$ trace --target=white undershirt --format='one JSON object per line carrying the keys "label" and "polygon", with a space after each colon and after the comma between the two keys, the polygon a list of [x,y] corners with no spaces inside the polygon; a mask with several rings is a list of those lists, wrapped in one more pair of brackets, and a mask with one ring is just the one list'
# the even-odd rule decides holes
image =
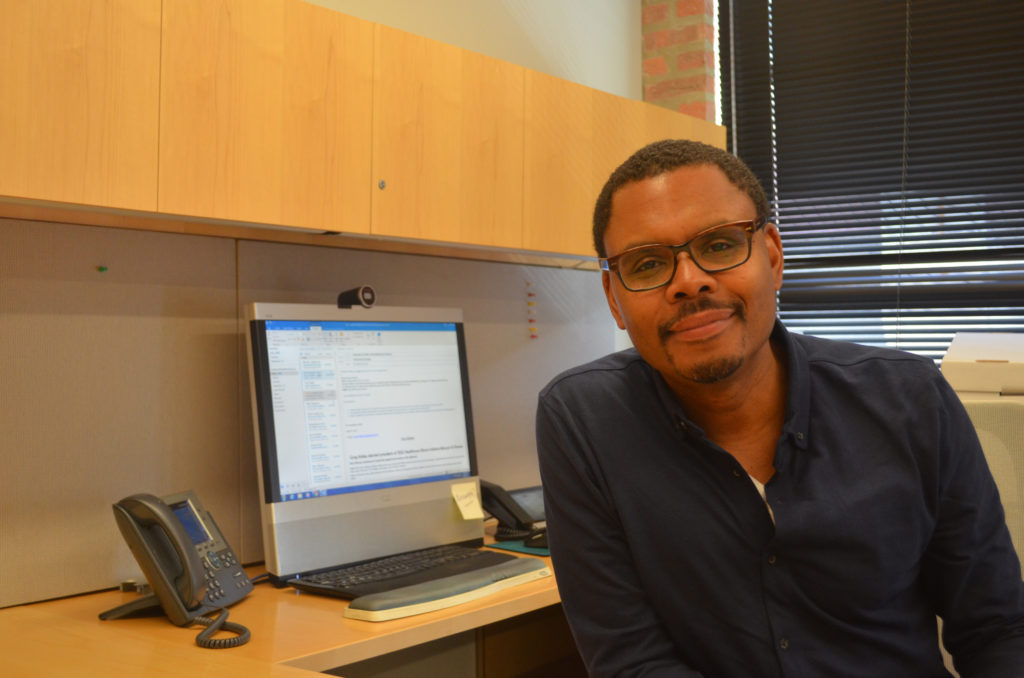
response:
{"label": "white undershirt", "polygon": [[773,512],[771,507],[768,503],[766,495],[766,490],[765,485],[752,476],[748,475],[764,501],[774,525],[775,520]]}

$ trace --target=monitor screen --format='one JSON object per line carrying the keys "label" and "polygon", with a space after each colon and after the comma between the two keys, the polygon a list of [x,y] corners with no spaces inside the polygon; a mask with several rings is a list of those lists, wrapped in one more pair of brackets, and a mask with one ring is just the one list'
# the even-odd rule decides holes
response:
{"label": "monitor screen", "polygon": [[[311,541],[322,541],[333,529],[340,539],[360,539],[345,550],[343,561],[356,552],[369,558],[412,549],[419,540],[429,547],[436,541],[452,543],[466,538],[466,525],[453,525],[453,538],[442,537],[444,523],[455,523],[451,485],[475,480],[476,467],[463,322],[457,309],[339,308],[318,305],[256,304],[251,308],[249,330],[256,441],[262,491],[265,549],[311,552],[323,546],[305,544],[299,533],[308,529]],[[267,553],[268,567],[288,553]],[[400,537],[416,525],[417,536]]]}
{"label": "monitor screen", "polygon": [[260,353],[265,355],[264,394],[267,400],[260,416],[262,443],[266,450],[267,491],[271,501],[287,501],[415,483],[469,477],[472,472],[472,443],[461,323],[358,320],[260,320],[254,329]]}

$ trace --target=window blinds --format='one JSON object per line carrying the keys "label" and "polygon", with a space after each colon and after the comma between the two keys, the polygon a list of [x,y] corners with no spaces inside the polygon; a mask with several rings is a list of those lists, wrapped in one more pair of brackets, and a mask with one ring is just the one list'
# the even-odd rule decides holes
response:
{"label": "window blinds", "polygon": [[721,0],[723,117],[730,131],[729,147],[750,165],[766,187],[784,243],[787,274],[779,299],[781,318],[795,331],[914,351],[940,360],[956,331],[1024,331],[1024,39],[1024,3],[1008,0],[987,2],[844,0],[771,0],[767,3]]}

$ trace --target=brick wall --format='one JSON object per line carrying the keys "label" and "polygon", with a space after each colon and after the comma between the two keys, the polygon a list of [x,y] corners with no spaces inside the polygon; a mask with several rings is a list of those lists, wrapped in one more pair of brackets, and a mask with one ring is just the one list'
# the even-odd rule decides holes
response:
{"label": "brick wall", "polygon": [[715,121],[715,54],[713,17],[714,7],[712,0],[642,0],[643,66],[643,85],[645,101],[710,121]]}

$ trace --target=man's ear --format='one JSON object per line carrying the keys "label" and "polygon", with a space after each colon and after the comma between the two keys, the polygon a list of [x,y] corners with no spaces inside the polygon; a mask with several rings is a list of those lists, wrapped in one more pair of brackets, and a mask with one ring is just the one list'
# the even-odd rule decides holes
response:
{"label": "man's ear", "polygon": [[612,285],[611,274],[607,271],[602,271],[602,282],[609,308],[616,322],[619,329],[624,330],[626,329]]}
{"label": "man's ear", "polygon": [[765,241],[768,255],[773,275],[775,291],[777,291],[781,288],[783,280],[784,258],[780,234],[776,225],[769,222],[764,226]]}

